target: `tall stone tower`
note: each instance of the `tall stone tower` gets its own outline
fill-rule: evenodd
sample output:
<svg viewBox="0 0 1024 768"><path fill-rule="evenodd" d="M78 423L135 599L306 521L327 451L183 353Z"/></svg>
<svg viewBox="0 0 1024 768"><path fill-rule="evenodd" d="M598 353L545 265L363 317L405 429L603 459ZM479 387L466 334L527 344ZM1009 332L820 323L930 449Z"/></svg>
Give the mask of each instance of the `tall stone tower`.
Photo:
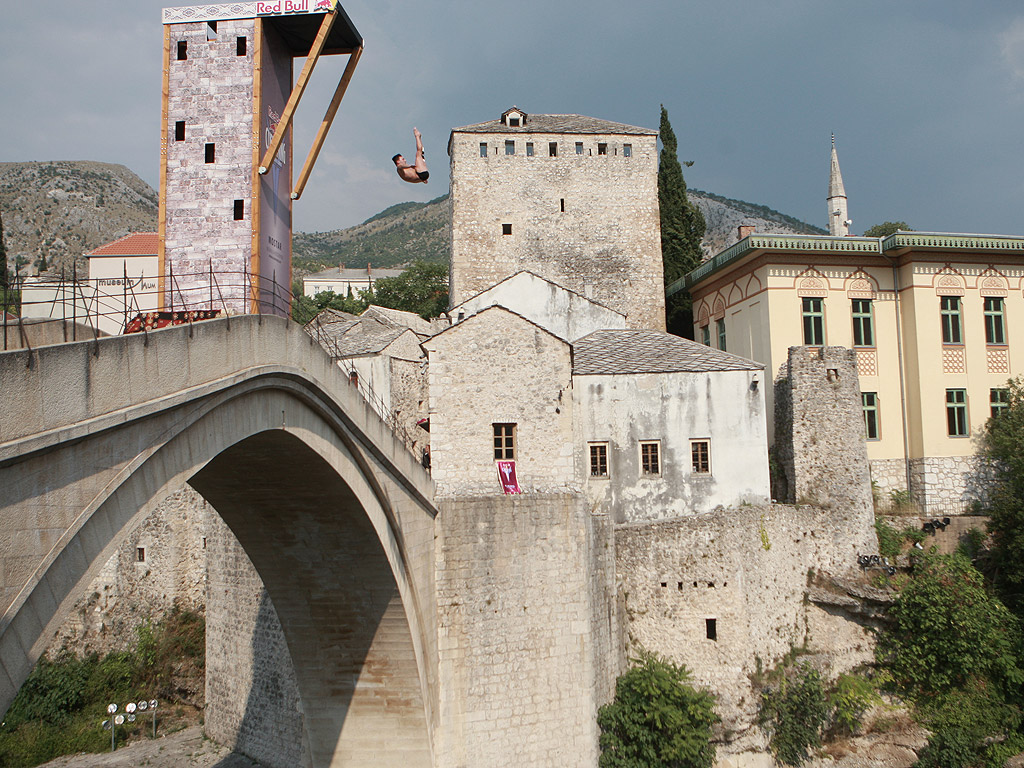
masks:
<svg viewBox="0 0 1024 768"><path fill-rule="evenodd" d="M847 200L840 169L833 134L832 139L830 175L827 201L829 221L829 234L833 236L848 236L850 232L850 226L852 222L849 218L847 204Z"/></svg>
<svg viewBox="0 0 1024 768"><path fill-rule="evenodd" d="M274 0L163 9L164 51L159 217L159 255L160 291L163 309L221 309L230 312L266 312L287 315L290 307L292 201L299 197L362 50L362 38L336 0ZM320 54L350 53L348 65L297 181L293 184L292 116ZM293 77L294 57L307 57L297 82Z"/></svg>
<svg viewBox="0 0 1024 768"><path fill-rule="evenodd" d="M452 243L450 294L453 306L519 271L528 270L625 314L629 327L664 330L664 293L657 186L657 131L571 114L534 115L512 107L497 120L453 129L448 146L451 167Z"/></svg>

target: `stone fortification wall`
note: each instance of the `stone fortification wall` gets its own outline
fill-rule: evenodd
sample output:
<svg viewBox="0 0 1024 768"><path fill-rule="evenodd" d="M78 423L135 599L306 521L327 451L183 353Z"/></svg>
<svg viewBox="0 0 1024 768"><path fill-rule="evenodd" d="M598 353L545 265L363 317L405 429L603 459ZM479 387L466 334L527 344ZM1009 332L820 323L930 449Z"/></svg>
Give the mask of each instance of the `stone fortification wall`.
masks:
<svg viewBox="0 0 1024 768"><path fill-rule="evenodd" d="M173 269L175 284L164 287L174 291L174 305L196 308L221 307L221 292L231 311L247 311L248 286L244 284L242 273L250 268L252 220L250 206L252 191L253 90L255 19L219 20L215 40L207 40L209 26L206 21L171 24L167 109L166 184L163 208L166 216L165 276ZM244 200L243 220L233 220L233 200ZM237 56L236 37L247 37L246 56ZM185 140L175 141L175 122L185 121ZM215 144L215 162L207 164L204 147L209 143ZM209 274L211 263L220 289L211 296ZM177 60L177 42L187 42L187 59Z"/></svg>
<svg viewBox="0 0 1024 768"><path fill-rule="evenodd" d="M439 718L442 725L435 747L435 764L456 768L494 768L512 765L593 768L598 755L597 707L609 699L622 662L611 573L613 542L609 518L590 514L581 496L568 494L452 499L442 501L437 530L437 586L441 695Z"/></svg>
<svg viewBox="0 0 1024 768"><path fill-rule="evenodd" d="M849 536L842 519L816 506L748 506L667 521L625 524L615 527L616 578L624 609L624 625L630 651L644 648L685 664L693 673L695 681L718 695L717 708L726 731L743 732L755 722L758 700L749 676L776 663L792 648L806 645L809 651L843 648L839 662L847 667L871 657L871 635L858 624L828 615L806 602L810 571L828 570L847 550L845 543Z"/></svg>
<svg viewBox="0 0 1024 768"><path fill-rule="evenodd" d="M111 557L56 633L47 651L50 655L65 650L81 655L131 649L138 640L137 629L143 622L158 619L175 605L185 609L201 612L205 606L207 518L213 512L202 498L188 487L164 500L127 538Z"/></svg>
<svg viewBox="0 0 1024 768"><path fill-rule="evenodd" d="M988 497L994 478L984 459L976 456L956 457L926 457L910 460L912 497L924 514L962 514L971 512L973 504L983 504Z"/></svg>
<svg viewBox="0 0 1024 768"><path fill-rule="evenodd" d="M544 134L518 130L506 134L454 132L451 139L452 256L450 294L453 307L521 270L529 270L626 315L628 327L664 330L664 294L657 187L657 151L655 135ZM515 154L504 154L507 140L515 142ZM549 143L558 142L558 156L549 156ZM623 156L623 144L631 144L631 157ZM526 143L532 143L536 154L528 156ZM599 155L598 144L607 145L607 154ZM487 144L487 157L481 157L480 144ZM583 143L582 154L576 154L576 141Z"/></svg>
<svg viewBox="0 0 1024 768"><path fill-rule="evenodd" d="M568 344L532 323L503 308L495 306L469 318L423 343L429 355L430 407L430 443L433 477L439 495L501 493L495 461L493 423L515 424L515 458L520 486L526 491L555 492L578 487L573 445L571 356Z"/></svg>
<svg viewBox="0 0 1024 768"><path fill-rule="evenodd" d="M292 768L311 765L305 736L297 683L281 625L258 574L236 538L216 513L208 516L208 553L209 563L207 599L206 670L207 675L205 729L210 738L271 768Z"/></svg>
<svg viewBox="0 0 1024 768"><path fill-rule="evenodd" d="M776 432L775 451L788 485L785 501L817 504L830 509L836 524L841 524L847 532L844 547L836 553L844 560L850 560L859 553L877 551L873 525L874 515L858 376L854 351L841 347L790 347L788 362L781 367L775 386Z"/></svg>
<svg viewBox="0 0 1024 768"><path fill-rule="evenodd" d="M406 443L417 459L421 459L424 448L429 445L429 432L419 426L419 422L428 416L428 378L425 360L406 360L390 357L391 387L391 409L402 430L406 439Z"/></svg>

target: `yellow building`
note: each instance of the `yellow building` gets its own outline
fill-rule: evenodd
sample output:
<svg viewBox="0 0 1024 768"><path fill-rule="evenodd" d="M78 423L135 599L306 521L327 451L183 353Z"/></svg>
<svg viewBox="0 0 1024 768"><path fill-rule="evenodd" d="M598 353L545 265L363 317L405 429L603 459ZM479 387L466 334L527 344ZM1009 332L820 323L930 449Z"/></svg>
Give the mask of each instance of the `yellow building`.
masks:
<svg viewBox="0 0 1024 768"><path fill-rule="evenodd" d="M774 373L786 361L790 345L847 346L856 350L868 452L873 478L881 491L909 488L915 500L929 513L956 514L984 495L984 474L976 463L977 437L986 420L1003 406L1007 379L1024 372L1024 237L912 232L899 232L884 238L750 234L709 260L668 289L670 293L686 289L692 294L696 340L763 363Z"/></svg>

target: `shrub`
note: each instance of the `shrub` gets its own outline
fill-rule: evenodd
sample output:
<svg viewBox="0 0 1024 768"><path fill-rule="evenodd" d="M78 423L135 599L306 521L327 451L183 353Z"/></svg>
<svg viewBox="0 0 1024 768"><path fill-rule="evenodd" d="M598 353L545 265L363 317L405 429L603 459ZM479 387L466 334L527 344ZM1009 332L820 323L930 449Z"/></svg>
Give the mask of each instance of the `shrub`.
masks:
<svg viewBox="0 0 1024 768"><path fill-rule="evenodd" d="M862 676L851 674L843 674L837 680L828 697L832 710L832 729L836 734L854 735L860 727L865 712L880 699L873 682Z"/></svg>
<svg viewBox="0 0 1024 768"><path fill-rule="evenodd" d="M598 714L601 753L599 761L599 768L711 768L716 752L710 742L712 725L719 720L714 712L714 700L711 694L691 686L689 670L651 654L643 654L626 673L618 678L614 701L602 707Z"/></svg>
<svg viewBox="0 0 1024 768"><path fill-rule="evenodd" d="M810 749L820 745L821 731L828 720L829 708L824 686L819 672L807 666L800 665L783 677L778 688L769 688L763 691L759 719L762 726L769 734L771 751L779 762L792 766L799 766L808 758Z"/></svg>

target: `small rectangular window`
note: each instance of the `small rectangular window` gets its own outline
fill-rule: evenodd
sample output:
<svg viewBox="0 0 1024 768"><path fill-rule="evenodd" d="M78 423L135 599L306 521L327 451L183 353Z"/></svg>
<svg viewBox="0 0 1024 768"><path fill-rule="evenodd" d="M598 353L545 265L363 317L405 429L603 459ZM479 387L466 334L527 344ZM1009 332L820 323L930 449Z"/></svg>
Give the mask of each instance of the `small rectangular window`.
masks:
<svg viewBox="0 0 1024 768"><path fill-rule="evenodd" d="M714 618L705 618L706 628L706 638L710 640L717 641L717 620Z"/></svg>
<svg viewBox="0 0 1024 768"><path fill-rule="evenodd" d="M480 142L479 147L480 157L487 157L488 147L485 142Z"/></svg>
<svg viewBox="0 0 1024 768"><path fill-rule="evenodd" d="M608 443L589 443L589 450L590 472L590 477L608 477Z"/></svg>
<svg viewBox="0 0 1024 768"><path fill-rule="evenodd" d="M992 345L1002 345L1006 344L1005 337L1004 299L1000 297L984 297L984 312L986 339L986 343Z"/></svg>
<svg viewBox="0 0 1024 768"><path fill-rule="evenodd" d="M505 140L505 155L515 155L515 142L512 140Z"/></svg>
<svg viewBox="0 0 1024 768"><path fill-rule="evenodd" d="M726 338L726 327L724 317L716 321L717 336L718 342L718 348L722 351L727 351Z"/></svg>
<svg viewBox="0 0 1024 768"><path fill-rule="evenodd" d="M175 141L185 141L185 121L175 121Z"/></svg>
<svg viewBox="0 0 1024 768"><path fill-rule="evenodd" d="M526 142L526 156L534 156L534 144L531 142Z"/></svg>
<svg viewBox="0 0 1024 768"><path fill-rule="evenodd" d="M558 155L557 142L549 142L549 157L555 157Z"/></svg>
<svg viewBox="0 0 1024 768"><path fill-rule="evenodd" d="M234 202L234 220L238 221L243 219L244 215L244 201L240 199L236 199Z"/></svg>
<svg viewBox="0 0 1024 768"><path fill-rule="evenodd" d="M863 347L874 347L873 332L873 320L872 301L868 299L852 299L853 332L854 346Z"/></svg>
<svg viewBox="0 0 1024 768"><path fill-rule="evenodd" d="M660 474L660 441L641 441L640 446L641 474L651 476Z"/></svg>
<svg viewBox="0 0 1024 768"><path fill-rule="evenodd" d="M583 154L583 143L581 142L575 142L575 152L578 156Z"/></svg>
<svg viewBox="0 0 1024 768"><path fill-rule="evenodd" d="M994 419L1004 414L1009 407L1009 390L1005 388L994 388L990 390L990 401L991 415Z"/></svg>
<svg viewBox="0 0 1024 768"><path fill-rule="evenodd" d="M247 38L244 36L238 36L236 39L236 56L247 56Z"/></svg>
<svg viewBox="0 0 1024 768"><path fill-rule="evenodd" d="M710 440L691 440L691 449L692 471L696 474L710 474Z"/></svg>
<svg viewBox="0 0 1024 768"><path fill-rule="evenodd" d="M560 198L560 212L564 212L565 210L565 200L564 198Z"/></svg>
<svg viewBox="0 0 1024 768"><path fill-rule="evenodd" d="M607 155L607 143L599 142L597 146L598 146L598 155Z"/></svg>
<svg viewBox="0 0 1024 768"><path fill-rule="evenodd" d="M208 21L207 32L207 41L215 41L217 38L217 21Z"/></svg>
<svg viewBox="0 0 1024 768"><path fill-rule="evenodd" d="M512 235L512 224L508 223L502 223L502 235Z"/></svg>
<svg viewBox="0 0 1024 768"><path fill-rule="evenodd" d="M492 423L493 434L494 460L515 460L515 441L516 423Z"/></svg>
<svg viewBox="0 0 1024 768"><path fill-rule="evenodd" d="M632 148L631 144L623 144L623 157L631 157L632 153Z"/></svg>
<svg viewBox="0 0 1024 768"><path fill-rule="evenodd" d="M877 393L873 392L862 392L861 396L862 402L862 408L865 427L865 436L867 440L879 440L879 434L878 402Z"/></svg>
<svg viewBox="0 0 1024 768"><path fill-rule="evenodd" d="M940 313L942 328L942 340L944 344L954 344L958 345L962 343L961 322L961 299L957 296L942 296L940 300Z"/></svg>
<svg viewBox="0 0 1024 768"><path fill-rule="evenodd" d="M963 437L969 434L967 415L966 389L946 389L947 435L957 437Z"/></svg>
<svg viewBox="0 0 1024 768"><path fill-rule="evenodd" d="M205 162L209 164L215 162L215 143L205 143Z"/></svg>
<svg viewBox="0 0 1024 768"><path fill-rule="evenodd" d="M822 346L824 342L823 321L824 323L823 302L822 298L804 297L802 300L803 344L813 346Z"/></svg>
<svg viewBox="0 0 1024 768"><path fill-rule="evenodd" d="M146 562L146 554L145 547L137 547L137 562Z"/></svg>
<svg viewBox="0 0 1024 768"><path fill-rule="evenodd" d="M516 117L510 117L508 123L510 127L519 127L520 123L520 118Z"/></svg>
<svg viewBox="0 0 1024 768"><path fill-rule="evenodd" d="M705 325L701 327L702 343L706 346L711 347L710 325Z"/></svg>
<svg viewBox="0 0 1024 768"><path fill-rule="evenodd" d="M183 40L177 41L177 60L181 61L187 59L187 41Z"/></svg>

